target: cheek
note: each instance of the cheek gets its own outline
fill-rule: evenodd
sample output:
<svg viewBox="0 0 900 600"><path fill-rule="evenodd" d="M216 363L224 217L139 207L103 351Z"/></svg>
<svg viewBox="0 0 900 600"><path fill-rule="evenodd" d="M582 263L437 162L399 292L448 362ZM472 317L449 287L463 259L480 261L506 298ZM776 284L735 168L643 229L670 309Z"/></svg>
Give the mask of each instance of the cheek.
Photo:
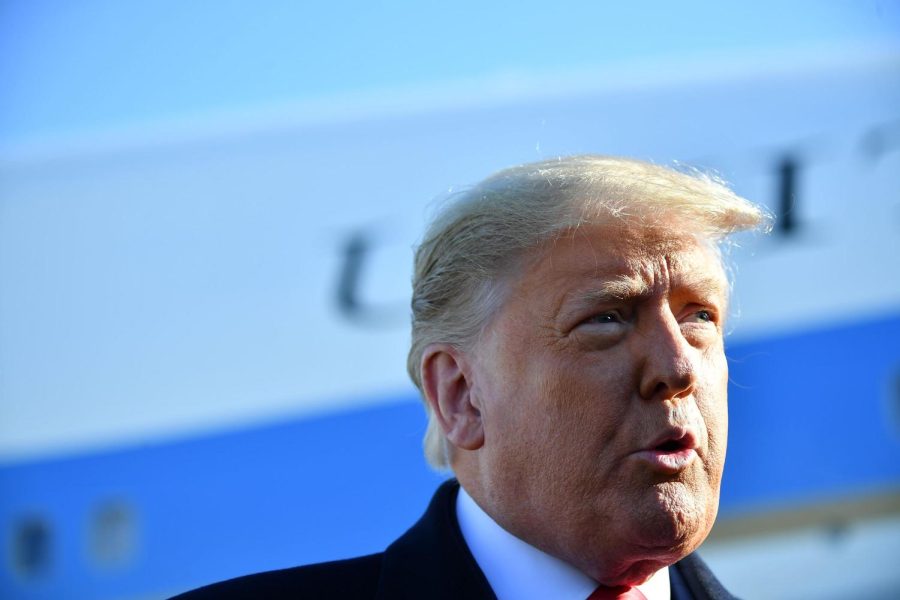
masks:
<svg viewBox="0 0 900 600"><path fill-rule="evenodd" d="M592 461L595 467L605 457L615 454L615 444L628 419L630 395L626 377L613 373L597 361L586 363L573 360L546 373L540 385L540 392L544 400L539 418L545 424L544 440L549 447L546 452L567 453L565 458L570 464L580 462L579 457Z"/></svg>
<svg viewBox="0 0 900 600"><path fill-rule="evenodd" d="M724 465L727 442L728 424L727 390L728 374L727 364L723 356L713 363L712 376L708 378L703 395L704 400L701 407L708 434L708 468L713 472L718 471L716 481L721 477L721 471Z"/></svg>

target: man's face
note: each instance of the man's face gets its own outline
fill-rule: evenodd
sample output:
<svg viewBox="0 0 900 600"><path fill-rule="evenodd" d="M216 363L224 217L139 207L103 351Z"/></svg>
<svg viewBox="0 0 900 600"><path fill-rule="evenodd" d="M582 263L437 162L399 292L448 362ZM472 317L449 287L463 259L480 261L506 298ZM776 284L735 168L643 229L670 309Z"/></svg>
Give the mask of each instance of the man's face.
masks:
<svg viewBox="0 0 900 600"><path fill-rule="evenodd" d="M531 254L520 277L509 283L509 296L473 352L472 397L480 409L485 441L477 456L482 506L508 531L608 584L636 583L694 550L706 536L715 519L727 437L727 369L722 336L728 286L714 251L690 237L674 239L663 230L591 224Z"/></svg>

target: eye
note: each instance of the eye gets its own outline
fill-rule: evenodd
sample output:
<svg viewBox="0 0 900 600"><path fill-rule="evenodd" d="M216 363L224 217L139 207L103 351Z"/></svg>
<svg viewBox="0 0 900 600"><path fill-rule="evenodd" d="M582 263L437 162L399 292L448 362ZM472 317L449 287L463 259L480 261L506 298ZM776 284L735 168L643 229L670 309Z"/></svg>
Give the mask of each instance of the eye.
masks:
<svg viewBox="0 0 900 600"><path fill-rule="evenodd" d="M593 324L614 324L624 322L622 317L617 311L608 311L594 315L593 315L584 321L584 323Z"/></svg>
<svg viewBox="0 0 900 600"><path fill-rule="evenodd" d="M691 309L681 323L690 324L692 323L703 326L709 325L717 327L719 323L718 314L716 310L709 308Z"/></svg>
<svg viewBox="0 0 900 600"><path fill-rule="evenodd" d="M621 340L628 330L629 317L628 313L621 310L615 309L595 313L581 320L574 329L576 339L582 344L584 349L590 351L601 350L609 347Z"/></svg>

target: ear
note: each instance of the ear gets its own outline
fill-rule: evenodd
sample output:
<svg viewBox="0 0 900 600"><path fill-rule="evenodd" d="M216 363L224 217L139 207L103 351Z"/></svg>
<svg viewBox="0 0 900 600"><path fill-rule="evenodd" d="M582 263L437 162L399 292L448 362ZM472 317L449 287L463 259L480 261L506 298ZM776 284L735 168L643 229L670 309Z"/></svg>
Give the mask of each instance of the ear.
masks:
<svg viewBox="0 0 900 600"><path fill-rule="evenodd" d="M464 450L476 450L484 444L484 434L480 411L473 397L469 370L465 354L449 344L438 343L430 345L425 349L420 367L424 394L447 439L453 445Z"/></svg>

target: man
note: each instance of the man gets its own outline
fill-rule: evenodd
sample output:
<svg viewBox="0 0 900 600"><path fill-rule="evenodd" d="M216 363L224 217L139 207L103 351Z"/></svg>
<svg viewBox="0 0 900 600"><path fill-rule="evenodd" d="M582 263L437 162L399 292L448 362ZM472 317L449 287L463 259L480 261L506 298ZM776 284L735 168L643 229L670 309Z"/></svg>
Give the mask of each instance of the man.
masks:
<svg viewBox="0 0 900 600"><path fill-rule="evenodd" d="M457 197L435 220L416 254L412 304L413 320L409 373L424 396L429 422L424 449L433 466L451 468L457 479L441 486L423 518L382 554L252 576L201 589L188 598L253 597L392 598L650 598L731 598L694 553L708 534L716 517L727 435L727 366L722 342L729 289L718 246L732 232L759 227L766 219L762 211L704 175L683 173L633 160L592 156L577 156L517 167L498 173Z"/></svg>

